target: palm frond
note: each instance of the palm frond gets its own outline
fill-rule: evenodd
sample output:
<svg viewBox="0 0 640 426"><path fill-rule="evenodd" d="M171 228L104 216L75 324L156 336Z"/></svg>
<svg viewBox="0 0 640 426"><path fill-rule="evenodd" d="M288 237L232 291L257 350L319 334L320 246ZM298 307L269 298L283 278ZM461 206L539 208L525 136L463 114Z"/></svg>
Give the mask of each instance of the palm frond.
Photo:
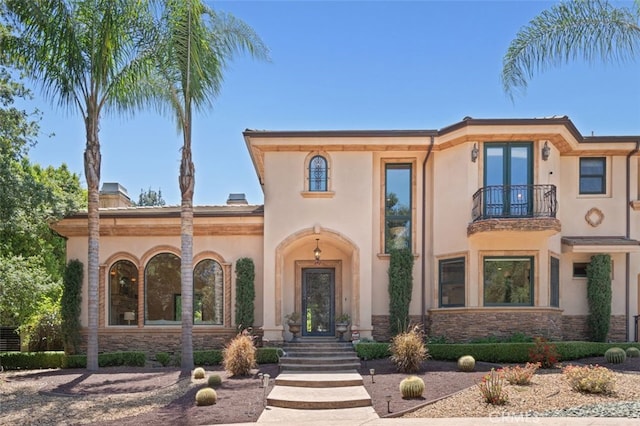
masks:
<svg viewBox="0 0 640 426"><path fill-rule="evenodd" d="M607 0L572 0L559 4L543 12L517 33L516 38L512 41L504 58L501 77L504 91L512 97L515 89L526 91L528 81L535 74L580 58L590 63L599 60L619 63L638 58L640 43L640 33L638 9L619 8L613 7Z"/></svg>

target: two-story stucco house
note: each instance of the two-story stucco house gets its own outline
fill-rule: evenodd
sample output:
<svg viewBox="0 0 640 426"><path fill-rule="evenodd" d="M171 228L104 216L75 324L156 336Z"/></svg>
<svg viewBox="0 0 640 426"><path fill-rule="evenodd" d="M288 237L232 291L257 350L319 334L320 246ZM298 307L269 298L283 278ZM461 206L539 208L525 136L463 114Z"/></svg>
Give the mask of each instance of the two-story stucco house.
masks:
<svg viewBox="0 0 640 426"><path fill-rule="evenodd" d="M303 335L335 335L335 315L347 312L361 337L388 340L388 283L389 249L408 246L414 254L413 291L410 312L413 322L423 322L429 335L460 341L491 335L510 335L516 332L559 339L585 339L587 335L586 265L594 253L609 253L613 259L612 278L613 295L610 339L637 340L635 319L640 307L640 213L639 136L583 137L567 117L532 119L467 119L439 130L306 131L244 131L244 137L264 193L264 205L249 205L231 196L227 206L196 207L194 223L194 344L197 349L216 345L235 333L233 309L235 304L235 261L249 256L256 265L255 327L261 329L267 341L283 341L290 337L283 317L293 311L303 313ZM134 348L151 351L179 349L180 330L180 207L124 207L101 209L99 350ZM68 257L87 261L87 215L80 213L62 220L52 227L67 239ZM81 320L87 324L86 293Z"/></svg>

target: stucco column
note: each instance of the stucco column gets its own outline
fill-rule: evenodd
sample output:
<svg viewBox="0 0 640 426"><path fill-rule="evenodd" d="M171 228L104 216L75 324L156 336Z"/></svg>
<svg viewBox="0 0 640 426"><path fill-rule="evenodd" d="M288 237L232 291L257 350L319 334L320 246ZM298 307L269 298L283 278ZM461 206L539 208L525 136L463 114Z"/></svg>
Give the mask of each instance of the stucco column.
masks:
<svg viewBox="0 0 640 426"><path fill-rule="evenodd" d="M282 253L278 250L267 250L265 247L264 264L263 287L263 340L268 341L283 341L282 312L282 286L283 264Z"/></svg>
<svg viewBox="0 0 640 426"><path fill-rule="evenodd" d="M372 267L370 259L361 259L359 249L354 247L351 260L352 272L352 292L355 312L353 312L354 320L354 325L360 333L360 338L372 338L372 285L372 278L371 273Z"/></svg>

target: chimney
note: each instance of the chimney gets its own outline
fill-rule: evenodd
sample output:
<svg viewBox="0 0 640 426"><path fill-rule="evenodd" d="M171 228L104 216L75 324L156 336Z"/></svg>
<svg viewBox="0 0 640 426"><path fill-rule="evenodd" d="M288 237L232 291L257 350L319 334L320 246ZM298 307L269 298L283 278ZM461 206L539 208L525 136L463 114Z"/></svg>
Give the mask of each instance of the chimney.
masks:
<svg viewBox="0 0 640 426"><path fill-rule="evenodd" d="M230 193L228 198L226 202L227 205L248 205L245 194L243 193Z"/></svg>
<svg viewBox="0 0 640 426"><path fill-rule="evenodd" d="M126 188L115 182L105 182L103 184L99 199L100 208L130 207L133 205L128 195Z"/></svg>

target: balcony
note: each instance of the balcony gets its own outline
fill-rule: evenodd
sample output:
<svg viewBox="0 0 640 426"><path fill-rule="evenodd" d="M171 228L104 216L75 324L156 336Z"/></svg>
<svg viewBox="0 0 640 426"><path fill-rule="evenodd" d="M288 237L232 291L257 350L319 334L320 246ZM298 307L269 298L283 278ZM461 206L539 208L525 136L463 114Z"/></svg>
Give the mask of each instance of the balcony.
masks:
<svg viewBox="0 0 640 426"><path fill-rule="evenodd" d="M472 221L468 228L468 235L478 232L498 230L543 231L560 231L560 224L556 217L558 205L556 195L556 186L549 184L539 185L497 185L480 188L473 196Z"/></svg>

